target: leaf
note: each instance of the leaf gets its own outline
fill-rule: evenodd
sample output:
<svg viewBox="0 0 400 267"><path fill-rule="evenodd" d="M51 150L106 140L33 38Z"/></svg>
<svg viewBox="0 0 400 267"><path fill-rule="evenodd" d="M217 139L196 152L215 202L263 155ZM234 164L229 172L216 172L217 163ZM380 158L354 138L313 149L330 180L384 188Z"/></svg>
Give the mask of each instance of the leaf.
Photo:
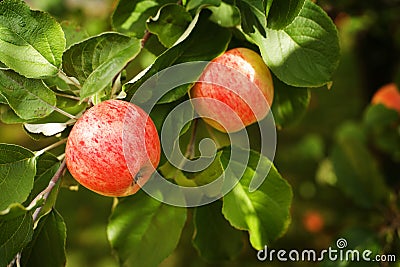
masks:
<svg viewBox="0 0 400 267"><path fill-rule="evenodd" d="M201 12L198 22L193 30L187 38L177 45L169 49L159 56L143 77L141 77L137 82L126 85L127 99L131 99L136 90L153 75L157 74L156 79L152 79L152 83L147 83L145 88L150 97L145 99L141 99L135 98L135 100L144 104L147 101L154 99L157 93L166 88L165 85L175 85L175 89L168 91L158 102L158 104L172 102L184 96L192 85L186 83L197 80L203 69L198 65L192 65L192 69L188 70L188 65L184 68L176 68L169 71L165 70L162 74L166 75L161 80L159 72L179 63L195 61L209 61L216 57L226 50L231 37L231 33L225 29L209 21L204 11ZM176 88L176 83L185 84ZM165 83L167 84L162 84L160 80ZM181 73L177 73L178 69Z"/></svg>
<svg viewBox="0 0 400 267"><path fill-rule="evenodd" d="M221 0L191 0L187 2L186 8L188 11L193 10L197 10L203 7L219 6L222 2Z"/></svg>
<svg viewBox="0 0 400 267"><path fill-rule="evenodd" d="M60 67L66 43L61 26L48 14L40 11L32 11L23 1L17 0L5 0L0 2L0 60L12 69L24 76L31 78L42 78L55 75L58 71Z"/></svg>
<svg viewBox="0 0 400 267"><path fill-rule="evenodd" d="M387 200L387 189L383 178L372 155L368 150L365 144L365 138L361 129L356 125L349 123L344 125L337 131L336 143L333 149L331 156L335 173L337 177L337 185L350 197L359 205L366 208L370 208L379 204Z"/></svg>
<svg viewBox="0 0 400 267"><path fill-rule="evenodd" d="M209 19L222 27L227 27L229 28L238 26L241 22L240 15L240 10L235 6L230 5L224 2L220 2L222 3L218 6L210 6L206 8L212 11L212 14Z"/></svg>
<svg viewBox="0 0 400 267"><path fill-rule="evenodd" d="M52 112L56 103L56 98L55 93L50 90L41 80L28 79L12 71L8 71L0 70L0 93L7 101L10 106L20 118L26 120L45 117Z"/></svg>
<svg viewBox="0 0 400 267"><path fill-rule="evenodd" d="M241 24L242 28L245 33L253 33L257 31L263 36L265 35L265 31L267 24L266 12L266 8L264 5L264 1L254 0L237 0L236 4L241 14Z"/></svg>
<svg viewBox="0 0 400 267"><path fill-rule="evenodd" d="M273 1L268 13L267 24L268 28L273 29L280 29L290 24L296 17L299 13L304 4L305 0L281 0L277 1Z"/></svg>
<svg viewBox="0 0 400 267"><path fill-rule="evenodd" d="M156 15L157 11L164 5L170 3L175 3L177 2L174 0L120 0L117 7L112 15L112 25L115 30L125 34L139 38L141 38L144 36L146 28L146 23L149 18Z"/></svg>
<svg viewBox="0 0 400 267"><path fill-rule="evenodd" d="M270 244L273 240L281 236L287 229L290 222L290 208L292 197L291 187L280 175L270 160L254 151L243 151L243 153L250 153L247 165L234 159L230 158L229 150L225 149L221 157L221 161L225 168L228 164L234 164L246 169L242 177L239 178L235 170L231 171L226 170L225 177L232 176L239 181L235 187L223 198L223 206L222 213L231 225L239 229L249 231L251 244L255 249L259 250L263 249L266 244ZM260 187L256 191L250 192L249 187L254 176L266 176L265 180ZM257 169L258 163L260 165Z"/></svg>
<svg viewBox="0 0 400 267"><path fill-rule="evenodd" d="M265 38L260 31L250 35L260 49L263 58L273 73L283 82L289 85L297 87L319 87L331 81L333 73L338 65L339 57L339 42L336 28L332 21L324 11L320 7L308 0L307 0L299 14L292 23L279 30L267 29Z"/></svg>
<svg viewBox="0 0 400 267"><path fill-rule="evenodd" d="M67 75L75 77L83 84L80 95L82 99L93 95L111 85L113 79L126 65L130 61L140 52L140 41L117 33L109 32L96 36L92 37L80 43L71 46L63 55L63 67Z"/></svg>
<svg viewBox="0 0 400 267"><path fill-rule="evenodd" d="M290 125L299 121L304 115L310 102L311 96L309 88L302 88L290 86L282 82L273 75L274 91L274 97L272 106L272 110L276 126L282 128Z"/></svg>
<svg viewBox="0 0 400 267"><path fill-rule="evenodd" d="M7 266L11 262L15 255L23 249L30 241L32 237L33 233L33 221L31 213L25 213L24 215L14 218L10 220L0 220L0 266Z"/></svg>
<svg viewBox="0 0 400 267"><path fill-rule="evenodd" d="M160 41L165 47L172 47L182 34L183 34L190 23L192 18L189 12L187 12L183 6L175 4L167 4L160 9L158 14L147 22L147 29L152 33L157 35Z"/></svg>
<svg viewBox="0 0 400 267"><path fill-rule="evenodd" d="M229 223L223 216L221 212L222 206L222 201L216 201L212 203L204 206L196 207L193 220L194 221L195 233L193 239L193 244L199 253L201 257L208 261L230 261L235 259L240 253L243 248L243 233L232 227Z"/></svg>
<svg viewBox="0 0 400 267"><path fill-rule="evenodd" d="M6 209L10 204L18 202L21 203L26 200L33 187L33 182L36 171L36 158L32 152L22 147L8 144L0 144L0 193L0 211Z"/></svg>
<svg viewBox="0 0 400 267"><path fill-rule="evenodd" d="M47 123L45 124L24 124L25 129L31 133L39 134L43 134L46 136L52 136L57 134L65 130L67 126L67 124L65 123Z"/></svg>
<svg viewBox="0 0 400 267"><path fill-rule="evenodd" d="M172 206L159 202L141 190L133 196L121 199L113 211L107 229L108 238L112 247L117 253L121 265L126 266L139 266L143 267L156 266L169 255L173 252L179 241L182 230L186 220L186 209Z"/></svg>
<svg viewBox="0 0 400 267"><path fill-rule="evenodd" d="M54 267L58 267L65 266L66 262L66 253L65 249L66 237L66 226L62 217L54 208L50 213L41 219L35 229L31 242L26 246L22 252L21 262L23 266Z"/></svg>

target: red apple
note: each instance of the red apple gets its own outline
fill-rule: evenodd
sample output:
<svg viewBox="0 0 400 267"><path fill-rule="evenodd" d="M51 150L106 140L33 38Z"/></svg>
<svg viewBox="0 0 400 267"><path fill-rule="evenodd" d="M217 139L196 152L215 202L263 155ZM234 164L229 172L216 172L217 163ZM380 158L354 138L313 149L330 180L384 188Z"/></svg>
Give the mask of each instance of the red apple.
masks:
<svg viewBox="0 0 400 267"><path fill-rule="evenodd" d="M150 177L159 163L160 155L160 144L156 128L148 114L139 107L129 102L118 100L108 100L94 106L85 112L82 117L78 120L71 131L67 142L65 156L68 169L72 175L80 184L93 191L106 196L126 196L136 193L139 189Z"/></svg>
<svg viewBox="0 0 400 267"><path fill-rule="evenodd" d="M213 60L204 70L198 82L197 81L190 91L190 95L194 107L196 111L204 120L208 124L222 132L235 132L266 117L272 104L274 88L271 74L268 68L259 54L247 48L235 48L226 52Z"/></svg>
<svg viewBox="0 0 400 267"><path fill-rule="evenodd" d="M311 233L315 233L319 232L323 229L324 225L324 220L321 214L317 211L310 211L306 212L303 218L303 223L304 227L307 231Z"/></svg>
<svg viewBox="0 0 400 267"><path fill-rule="evenodd" d="M399 114L400 116L400 93L395 83L390 83L385 85L378 89L378 90L373 96L371 102L373 104L382 104L386 107L390 109L396 110Z"/></svg>

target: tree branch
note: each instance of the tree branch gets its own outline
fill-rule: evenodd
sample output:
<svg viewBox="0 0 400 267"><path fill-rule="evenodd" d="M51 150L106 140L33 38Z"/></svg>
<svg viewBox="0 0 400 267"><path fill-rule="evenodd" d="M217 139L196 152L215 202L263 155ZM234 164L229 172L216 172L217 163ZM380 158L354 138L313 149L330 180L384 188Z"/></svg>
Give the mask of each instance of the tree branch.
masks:
<svg viewBox="0 0 400 267"><path fill-rule="evenodd" d="M48 197L55 186L64 173L66 169L66 161L64 158L60 166L56 172L53 176L48 185L42 192L38 194L32 202L31 202L29 206L34 205L41 199L45 200L44 201L43 205L42 205L36 209L33 215L33 220L34 224L39 218L38 218L41 211Z"/></svg>

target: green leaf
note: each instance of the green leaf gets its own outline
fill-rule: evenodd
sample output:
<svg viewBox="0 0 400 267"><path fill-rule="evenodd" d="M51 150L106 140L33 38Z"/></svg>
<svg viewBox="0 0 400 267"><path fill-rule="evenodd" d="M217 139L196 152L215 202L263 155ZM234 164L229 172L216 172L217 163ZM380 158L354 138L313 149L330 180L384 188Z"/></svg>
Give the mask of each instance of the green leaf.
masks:
<svg viewBox="0 0 400 267"><path fill-rule="evenodd" d="M58 71L60 67L66 43L61 26L48 14L40 11L32 11L23 1L17 0L5 0L0 2L0 60L15 71L29 78L41 78L55 75Z"/></svg>
<svg viewBox="0 0 400 267"><path fill-rule="evenodd" d="M243 233L232 227L229 223L223 216L221 212L222 206L222 201L216 201L207 205L195 208L193 222L194 220L195 233L193 239L193 244L199 253L201 257L208 261L230 261L235 259L240 254L243 247Z"/></svg>
<svg viewBox="0 0 400 267"><path fill-rule="evenodd" d="M10 263L17 253L21 251L30 241L32 237L33 233L33 221L32 216L29 212L23 215L9 220L0 220L0 266L6 266Z"/></svg>
<svg viewBox="0 0 400 267"><path fill-rule="evenodd" d="M273 1L268 13L267 24L268 28L273 29L280 29L290 24L295 18L299 13L304 4L305 0L281 0L277 1Z"/></svg>
<svg viewBox="0 0 400 267"><path fill-rule="evenodd" d="M301 88L290 86L282 82L273 75L274 89L274 97L272 106L272 110L276 126L282 128L290 125L299 121L304 115L310 102L311 97L310 90L306 88Z"/></svg>
<svg viewBox="0 0 400 267"><path fill-rule="evenodd" d="M132 196L121 199L113 211L107 229L108 238L112 247L117 253L121 265L128 266L138 266L145 267L156 266L169 255L171 254L178 244L182 230L186 220L186 209L172 206L164 204L154 199L141 190Z"/></svg>
<svg viewBox="0 0 400 267"><path fill-rule="evenodd" d="M257 31L263 36L265 35L265 31L267 24L266 12L266 8L264 5L264 1L254 0L237 0L236 4L241 13L241 24L242 28L245 33L253 33Z"/></svg>
<svg viewBox="0 0 400 267"><path fill-rule="evenodd" d="M62 217L56 210L52 210L49 214L42 218L35 229L31 242L26 246L22 252L21 262L23 266L40 267L61 267L66 265L66 254L65 250L66 236L66 226Z"/></svg>
<svg viewBox="0 0 400 267"><path fill-rule="evenodd" d="M27 120L31 119L44 117L50 114L53 110L56 103L56 98L55 93L50 90L41 80L28 79L12 71L0 70L0 93L7 101L10 106L20 118Z"/></svg>
<svg viewBox="0 0 400 267"><path fill-rule="evenodd" d="M187 2L186 8L188 11L192 10L196 10L202 7L205 7L218 6L222 3L221 0L191 0Z"/></svg>
<svg viewBox="0 0 400 267"><path fill-rule="evenodd" d="M34 210L43 204L43 200L39 200L33 205L26 207L19 203L14 203L10 204L7 208L1 211L0 212L0 221L14 219L14 218L22 216L28 212Z"/></svg>
<svg viewBox="0 0 400 267"><path fill-rule="evenodd" d="M127 64L131 60L140 52L140 41L136 39L116 33L108 32L91 38L70 47L63 55L63 67L66 73L70 76L76 77L83 86L82 87L80 95L82 99L93 95L111 85L113 79Z"/></svg>
<svg viewBox="0 0 400 267"><path fill-rule="evenodd" d="M263 58L273 73L283 82L289 85L299 87L318 87L328 83L331 81L333 73L338 65L339 57L339 42L336 28L332 21L324 11L320 7L308 0L307 0L304 5L299 14L292 23L280 30L268 29L264 38L259 31L250 35L259 47Z"/></svg>
<svg viewBox="0 0 400 267"><path fill-rule="evenodd" d="M292 193L290 185L281 176L268 158L254 151L243 151L243 153L251 153L247 164L230 159L229 150L225 149L221 157L221 161L225 168L228 164L234 164L239 165L239 168L246 168L243 177L238 177L235 171L226 172L225 176L230 176L240 181L223 199L223 214L230 224L239 229L249 231L251 244L255 249L259 250L263 249L266 244L270 244L273 240L283 235L287 229L290 222L290 208L292 197ZM265 180L262 184L256 191L250 192L249 187L252 180L256 178L255 176L266 176ZM257 164L261 165L257 169Z"/></svg>
<svg viewBox="0 0 400 267"><path fill-rule="evenodd" d="M36 173L36 158L32 152L22 147L8 144L0 144L0 193L0 211L6 209L11 204L17 202L21 203L26 200L33 186L34 177Z"/></svg>
<svg viewBox="0 0 400 267"><path fill-rule="evenodd" d="M144 35L146 30L146 23L149 18L156 15L157 11L164 5L170 3L176 3L176 1L174 0L120 0L117 7L112 15L112 25L115 30L141 39Z"/></svg>
<svg viewBox="0 0 400 267"><path fill-rule="evenodd" d="M185 31L192 19L192 18L189 12L187 12L183 6L175 4L167 4L160 9L156 17L151 18L147 23L147 29L152 33L157 35L161 43L166 47L172 47L179 38Z"/></svg>
<svg viewBox="0 0 400 267"><path fill-rule="evenodd" d="M335 173L337 177L337 185L350 197L358 204L363 207L368 208L378 205L388 199L387 189L383 178L372 155L368 150L365 144L365 137L359 126L349 123L341 126L337 132L336 143L333 149L331 156Z"/></svg>
<svg viewBox="0 0 400 267"><path fill-rule="evenodd" d="M159 56L151 67L144 76L134 83L127 85L126 90L128 95L126 99L130 99L138 88L147 80L151 77L164 69L180 63L194 61L209 61L216 57L226 50L226 49L231 37L231 33L225 29L209 21L206 15L202 12L194 29L186 39L177 45L169 49ZM158 104L172 102L184 96L192 85L193 84L185 84L170 91L159 100ZM201 74L202 70L201 67L188 72L182 69L182 74L179 75L174 73L173 77L170 72L165 72L170 75L168 76L167 82L171 83L182 80L193 80ZM166 86L162 84L151 84L151 88L147 91L152 94L151 90L159 90L156 86Z"/></svg>
<svg viewBox="0 0 400 267"><path fill-rule="evenodd" d="M231 28L240 25L241 21L240 16L240 10L235 6L230 5L224 2L220 2L222 3L218 6L210 6L206 8L212 11L212 15L210 16L210 20L219 25L223 27Z"/></svg>

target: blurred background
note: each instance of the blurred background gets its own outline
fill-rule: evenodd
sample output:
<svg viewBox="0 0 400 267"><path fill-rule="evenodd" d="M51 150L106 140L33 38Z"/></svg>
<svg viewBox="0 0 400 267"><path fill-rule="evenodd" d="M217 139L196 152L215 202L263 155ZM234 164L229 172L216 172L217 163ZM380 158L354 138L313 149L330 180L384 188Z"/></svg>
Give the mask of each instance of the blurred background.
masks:
<svg viewBox="0 0 400 267"><path fill-rule="evenodd" d="M366 142L363 148L387 187L390 201L388 205L371 207L359 201L337 182L338 178L333 169L332 159L338 136L345 129L355 131L362 128L372 95L383 85L400 80L400 0L388 0L360 1L354 0L322 0L317 2L326 10L338 27L341 43L341 60L330 89L322 88L312 90L311 103L305 116L295 124L278 131L278 143L275 164L282 175L292 186L294 194L292 209L292 222L286 235L272 244L271 249L291 249L314 248L318 250L325 249L334 244L338 238L344 237L360 248L366 248L383 253L397 253L398 263L372 263L368 266L400 266L400 246L399 239L400 219L398 198L400 190L400 159L395 152L400 150L399 144L395 142L391 151L379 149L371 142ZM118 266L106 238L106 226L113 199L99 196L82 188L77 192L61 189L56 207L63 216L67 226L67 267L80 266L107 267ZM114 0L29 0L29 5L33 8L47 11L61 21L65 20L74 21L91 35L110 30L110 15L118 2ZM178 249L160 265L164 267L175 266L197 267L210 266L317 266L317 263L305 262L292 263L266 262L259 262L256 257L256 253L248 244L235 261L227 263L207 263L200 259L191 244L193 228L189 223L185 228ZM21 125L5 125L0 123L0 142L19 144L33 150L45 147L49 140L34 141L26 135ZM366 263L353 263L340 266L367 266ZM319 263L319 266L331 266L330 263ZM399 124L393 131L399 131ZM368 182L368 176L363 180Z"/></svg>

